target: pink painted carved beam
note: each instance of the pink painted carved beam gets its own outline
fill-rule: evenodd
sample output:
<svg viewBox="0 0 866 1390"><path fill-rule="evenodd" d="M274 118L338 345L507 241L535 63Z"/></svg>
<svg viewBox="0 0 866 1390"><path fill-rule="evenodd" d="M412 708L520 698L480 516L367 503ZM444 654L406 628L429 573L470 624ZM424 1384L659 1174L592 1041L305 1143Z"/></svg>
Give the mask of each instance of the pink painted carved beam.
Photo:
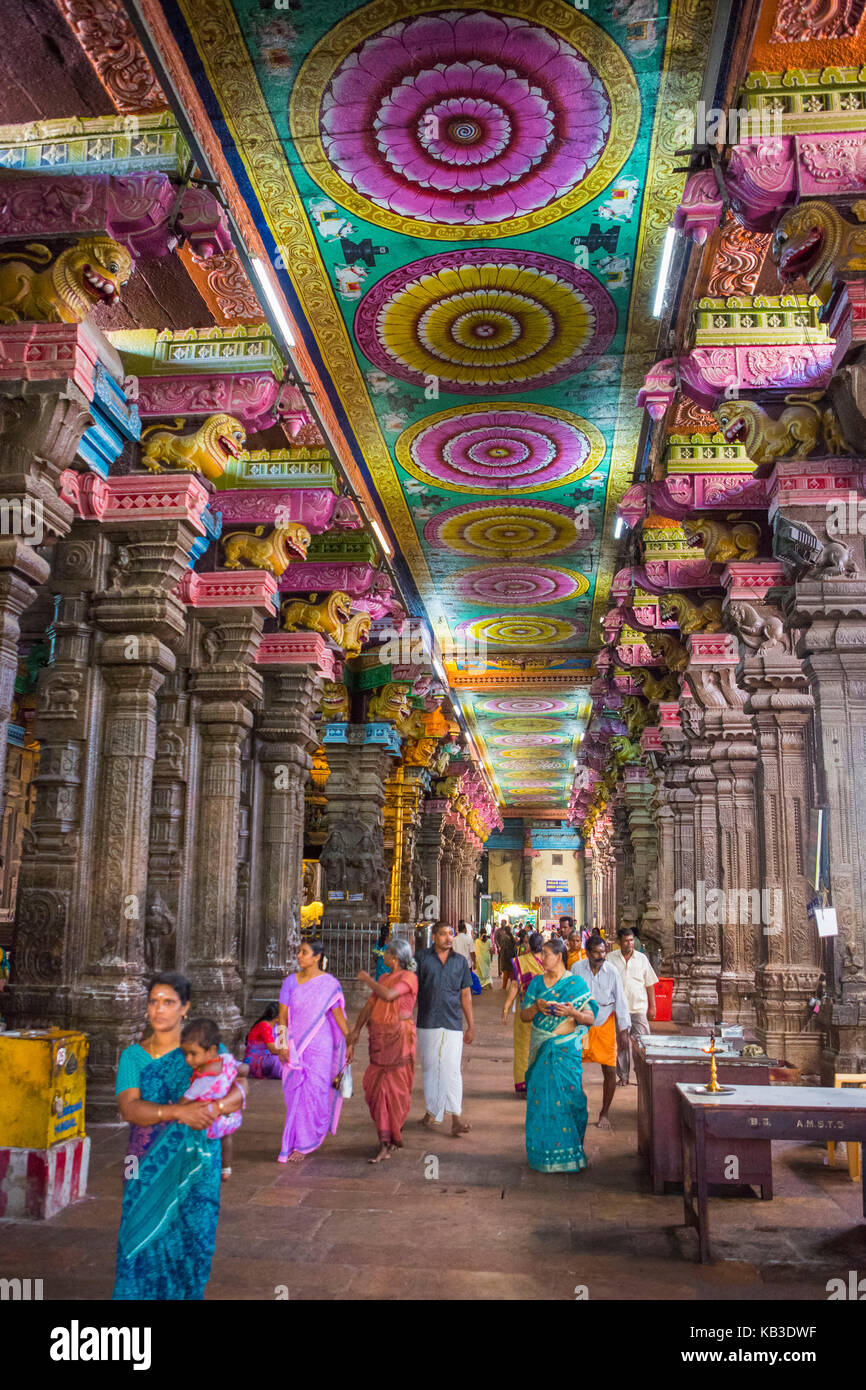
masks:
<svg viewBox="0 0 866 1390"><path fill-rule="evenodd" d="M745 140L733 150L723 177L735 216L746 227L756 231L772 230L784 210L804 199L863 194L866 190L866 151L859 131L800 134ZM722 197L712 170L691 174L673 219L674 228L701 245L719 226L723 212Z"/></svg>
<svg viewBox="0 0 866 1390"><path fill-rule="evenodd" d="M333 524L334 513L339 500L334 492L327 488L284 489L271 487L266 488L232 489L219 492L214 499L214 509L222 512L224 533L229 527L276 523L278 513L282 522L297 522L305 525L312 534L319 534L329 530ZM292 573L299 567L292 565Z"/></svg>
<svg viewBox="0 0 866 1390"><path fill-rule="evenodd" d="M828 503L847 502L852 495L858 498L866 495L866 460L824 457L805 460L777 460L767 481L769 501L769 520L773 520L780 506L789 506L813 508L827 507Z"/></svg>
<svg viewBox="0 0 866 1390"><path fill-rule="evenodd" d="M679 700L675 701L663 701L658 703L659 715L659 729L670 728L678 729L681 727L679 707Z"/></svg>
<svg viewBox="0 0 866 1390"><path fill-rule="evenodd" d="M29 381L67 379L73 382L91 402L94 398L96 365L100 355L100 344L86 323L72 325L63 323L25 323L0 326L0 380L21 379Z"/></svg>
<svg viewBox="0 0 866 1390"><path fill-rule="evenodd" d="M172 253L183 239L200 260L229 251L233 244L223 208L209 190L189 187L182 193L165 172L149 171L119 176L104 174L80 175L23 174L5 177L0 185L0 239L13 238L73 237L105 233L126 246L134 257L162 258Z"/></svg>
<svg viewBox="0 0 866 1390"><path fill-rule="evenodd" d="M725 395L735 395L744 390L825 388L833 371L833 343L827 342L785 345L775 343L704 347L697 347L679 360L679 374L683 391L700 406L713 411ZM677 396L677 384L673 359L666 359L655 364L646 375L644 385L637 394L637 405L645 407L653 420L661 420Z"/></svg>
<svg viewBox="0 0 866 1390"><path fill-rule="evenodd" d="M675 520L682 520L697 511L729 508L765 510L767 505L766 485L764 479L757 479L751 474L708 474L669 474L663 481L646 484L637 484L628 489L618 505L617 512L630 529L645 519L647 512L647 485L650 491L648 511Z"/></svg>
<svg viewBox="0 0 866 1390"><path fill-rule="evenodd" d="M274 597L278 591L275 576L264 570L248 570L232 573L221 572L211 573L188 570L174 592L187 605L196 608L263 608L268 616L274 616Z"/></svg>
<svg viewBox="0 0 866 1390"><path fill-rule="evenodd" d="M662 745L658 726L646 726L642 732L640 742L641 750L645 753L649 752L660 753L664 752L664 747Z"/></svg>
<svg viewBox="0 0 866 1390"><path fill-rule="evenodd" d="M689 653L691 666L736 666L740 659L738 643L733 633L696 633L686 637L686 643Z"/></svg>
<svg viewBox="0 0 866 1390"><path fill-rule="evenodd" d="M281 592L290 593L330 592L337 590L348 593L352 598L358 598L369 593L377 572L371 564L357 564L322 561L300 561L291 564L279 578L279 588Z"/></svg>
<svg viewBox="0 0 866 1390"><path fill-rule="evenodd" d="M785 586L787 582L784 566L778 561L742 561L729 563L723 571L722 582L726 590L726 602L756 600L763 601L771 589Z"/></svg>
<svg viewBox="0 0 866 1390"><path fill-rule="evenodd" d="M271 667L282 666L312 665L323 678L330 681L337 679L335 672L336 654L329 648L321 635L311 632L299 631L292 633L283 632L264 635L258 649L256 659L258 665Z"/></svg>
<svg viewBox="0 0 866 1390"><path fill-rule="evenodd" d="M627 567L619 571L615 577L611 589L611 596L618 607L630 602L635 585L654 595L662 595L671 590L711 587L717 587L719 583L719 566L711 564L701 557L693 559L684 558L650 561L641 566Z"/></svg>
<svg viewBox="0 0 866 1390"><path fill-rule="evenodd" d="M303 420L308 420L300 391L292 385L279 383L270 372L222 373L197 373L184 375L144 376L138 378L138 404L141 417L155 419L203 415L224 412L242 420L250 432L262 431L275 423L288 422L290 435L296 425L299 430Z"/></svg>
<svg viewBox="0 0 866 1390"><path fill-rule="evenodd" d="M134 475L104 479L90 472L82 473L67 468L60 474L60 495L83 520L98 520L107 526L128 525L139 520L184 520L200 535L206 534L202 515L210 499L210 494L197 478L187 474L152 476Z"/></svg>

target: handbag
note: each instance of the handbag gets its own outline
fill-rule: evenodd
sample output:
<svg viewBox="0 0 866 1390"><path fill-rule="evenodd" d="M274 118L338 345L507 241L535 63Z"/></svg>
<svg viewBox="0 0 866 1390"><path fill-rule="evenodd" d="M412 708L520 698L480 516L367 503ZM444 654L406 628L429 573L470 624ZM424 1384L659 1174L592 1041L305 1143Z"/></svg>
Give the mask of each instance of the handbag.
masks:
<svg viewBox="0 0 866 1390"><path fill-rule="evenodd" d="M347 1063L342 1071L334 1081L334 1085L343 1099L351 1099L353 1095L353 1081L351 1064Z"/></svg>

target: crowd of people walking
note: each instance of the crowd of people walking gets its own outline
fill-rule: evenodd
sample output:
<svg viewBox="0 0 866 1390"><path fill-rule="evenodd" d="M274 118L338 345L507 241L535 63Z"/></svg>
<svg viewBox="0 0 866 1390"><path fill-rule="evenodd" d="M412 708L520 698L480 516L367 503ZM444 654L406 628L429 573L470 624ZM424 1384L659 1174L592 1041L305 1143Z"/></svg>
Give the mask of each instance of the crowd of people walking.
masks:
<svg viewBox="0 0 866 1390"><path fill-rule="evenodd" d="M606 1129L617 1085L629 1083L632 1040L644 1036L655 1013L655 974L630 929L620 929L618 949L609 953L602 934L576 931L572 920L564 917L549 937L527 924L501 922L491 933L436 923L430 946L414 952L408 941L381 933L374 952L374 974L361 971L357 978L370 994L351 1027L341 984L328 970L321 941L302 942L295 972L285 977L278 1003L268 1005L249 1030L243 1064L231 1058L212 1019L191 1018L191 985L178 973L157 974L149 989L146 1036L121 1055L116 1086L119 1113L130 1125L114 1295L116 1299L202 1299L215 1243L222 1182L231 1176L232 1135L242 1122L248 1078L280 1080L287 1113L277 1162L300 1164L337 1130L344 1097L352 1094L351 1066L363 1031L367 1031L369 1061L363 1077L363 1092L379 1144L369 1163L381 1164L402 1148L418 1060L426 1108L420 1124L429 1128L450 1117L450 1134L458 1139L472 1130L463 1115L463 1049L474 1041L473 996L493 987L494 960L503 992L502 1024L514 1032L514 1091L526 1100L525 1137L528 1166L544 1173L579 1171L587 1166L584 1143L588 1114L581 1073L585 1060L601 1063L604 1095L596 1125Z"/></svg>

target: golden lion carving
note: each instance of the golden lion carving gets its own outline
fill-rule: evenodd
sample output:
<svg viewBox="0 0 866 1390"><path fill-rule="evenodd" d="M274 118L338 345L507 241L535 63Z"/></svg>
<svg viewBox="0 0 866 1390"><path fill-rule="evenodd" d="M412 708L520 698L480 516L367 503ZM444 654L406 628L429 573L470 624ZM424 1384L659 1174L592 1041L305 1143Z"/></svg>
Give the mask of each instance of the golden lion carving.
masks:
<svg viewBox="0 0 866 1390"><path fill-rule="evenodd" d="M679 686L674 676L670 673L666 673L660 677L654 676L651 672L641 669L634 669L629 673L635 681L641 688L643 695L651 702L669 701L678 699L680 692Z"/></svg>
<svg viewBox="0 0 866 1390"><path fill-rule="evenodd" d="M371 615L366 612L360 612L352 616L345 624L341 642L346 658L350 659L359 656L363 643L369 638L371 625Z"/></svg>
<svg viewBox="0 0 866 1390"><path fill-rule="evenodd" d="M403 759L404 765L425 767L429 765L435 753L437 741L433 738L423 737L410 739Z"/></svg>
<svg viewBox="0 0 866 1390"><path fill-rule="evenodd" d="M670 672L676 673L685 671L689 663L689 655L687 649L669 633L656 632L647 634L647 644L657 660L664 663Z"/></svg>
<svg viewBox="0 0 866 1390"><path fill-rule="evenodd" d="M650 709L639 696L628 696L623 699L621 709L621 716L626 725L629 738L633 740L638 739L642 731L650 722Z"/></svg>
<svg viewBox="0 0 866 1390"><path fill-rule="evenodd" d="M228 457L237 458L244 454L246 433L242 422L222 412L208 417L193 434L183 435L159 426L148 426L142 433L142 439L150 435L142 445L142 462L147 471L160 474L167 468L200 473L211 481L218 479L224 472ZM174 423L178 429L184 422L179 418Z"/></svg>
<svg viewBox="0 0 866 1390"><path fill-rule="evenodd" d="M367 715L368 720L391 722L400 727L410 714L408 696L410 688L408 684L390 683L386 684L372 696L368 704Z"/></svg>
<svg viewBox="0 0 866 1390"><path fill-rule="evenodd" d="M610 739L609 746L613 754L617 766L639 763L642 758L642 751L638 741L632 740L625 736L615 736Z"/></svg>
<svg viewBox="0 0 866 1390"><path fill-rule="evenodd" d="M444 778L435 784L434 792L437 799L452 800L458 794L460 785L462 780L460 776L452 775Z"/></svg>
<svg viewBox="0 0 866 1390"><path fill-rule="evenodd" d="M847 222L834 207L820 200L806 200L784 213L776 227L771 247L771 256L778 269L779 280L790 284L803 275L810 290L826 305L832 296L837 280L860 279L866 271L866 229ZM854 203L852 210L860 222L866 221L866 203Z"/></svg>
<svg viewBox="0 0 866 1390"><path fill-rule="evenodd" d="M243 567L244 562L253 568L267 570L279 579L291 563L292 555L304 559L311 539L310 532L301 523L291 522L274 528L267 536L263 536L264 526L257 527L253 533L245 532L232 533L223 539L224 568L238 570Z"/></svg>
<svg viewBox="0 0 866 1390"><path fill-rule="evenodd" d="M472 809L467 816L466 819L471 829L476 836L483 841L487 839L489 834L489 830L480 813L477 809Z"/></svg>
<svg viewBox="0 0 866 1390"><path fill-rule="evenodd" d="M344 627L351 616L351 600L349 595L342 591L335 591L316 604L303 600L291 600L284 606L282 628L287 631L302 629L319 633L332 638L337 645L341 645Z"/></svg>
<svg viewBox="0 0 866 1390"><path fill-rule="evenodd" d="M21 252L0 252L0 286L0 323L11 324L22 321L80 323L99 304L116 302L121 286L129 280L133 269L133 260L128 250L113 239L105 236L84 237L62 252L52 261L53 252L44 243L30 243ZM27 261L43 265L44 269L39 271Z"/></svg>
<svg viewBox="0 0 866 1390"><path fill-rule="evenodd" d="M427 737L427 715L423 709L410 708L408 714L399 722L398 727L401 734L411 739L417 739Z"/></svg>
<svg viewBox="0 0 866 1390"><path fill-rule="evenodd" d="M747 561L757 557L760 534L759 527L753 523L739 522L727 524L711 517L686 518L682 523L683 529L691 545L701 543L707 562L725 564L731 561Z"/></svg>
<svg viewBox="0 0 866 1390"><path fill-rule="evenodd" d="M323 722L348 722L350 717L350 699L347 687L344 683L325 682L320 705Z"/></svg>
<svg viewBox="0 0 866 1390"><path fill-rule="evenodd" d="M806 458L817 446L822 433L831 454L849 452L833 410L829 405L820 408L821 393L791 393L784 398L788 405L775 420L755 401L735 399L723 401L714 413L726 442L742 444L751 462L760 465L781 458Z"/></svg>
<svg viewBox="0 0 866 1390"><path fill-rule="evenodd" d="M684 593L674 592L661 597L660 612L664 621L675 617L682 636L703 632L719 632L723 630L723 617L722 600L714 597L695 605Z"/></svg>

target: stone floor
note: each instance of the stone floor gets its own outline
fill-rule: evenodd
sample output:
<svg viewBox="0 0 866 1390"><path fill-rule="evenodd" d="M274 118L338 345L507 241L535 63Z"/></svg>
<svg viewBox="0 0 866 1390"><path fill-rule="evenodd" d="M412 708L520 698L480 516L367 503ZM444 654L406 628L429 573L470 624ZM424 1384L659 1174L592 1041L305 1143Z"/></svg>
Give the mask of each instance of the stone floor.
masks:
<svg viewBox="0 0 866 1390"><path fill-rule="evenodd" d="M253 1082L245 1122L236 1140L234 1176L225 1187L208 1299L272 1300L280 1287L292 1299L574 1299L576 1286L586 1285L590 1299L729 1300L825 1300L827 1280L863 1266L866 1249L859 1185L849 1181L846 1168L827 1169L824 1147L814 1144L774 1145L775 1196L772 1202L730 1195L711 1202L711 1227L720 1259L705 1268L695 1262L696 1234L683 1228L681 1196L653 1196L636 1151L636 1087L617 1091L610 1135L587 1128L588 1171L579 1175L542 1175L527 1169L523 1145L524 1104L512 1090L510 1033L499 1022L502 993L476 1000L477 1042L465 1052L465 1113L474 1130L461 1140L421 1130L416 1121L424 1111L418 1082L403 1153L375 1168L366 1163L376 1144L361 1090L344 1107L339 1133L296 1170L275 1164L284 1113L278 1082ZM0 1221L0 1276L42 1278L46 1300L108 1299L112 1288L124 1135L121 1126L95 1126L89 1196L45 1225ZM584 1073L592 1120L598 1113L601 1069L591 1064Z"/></svg>

